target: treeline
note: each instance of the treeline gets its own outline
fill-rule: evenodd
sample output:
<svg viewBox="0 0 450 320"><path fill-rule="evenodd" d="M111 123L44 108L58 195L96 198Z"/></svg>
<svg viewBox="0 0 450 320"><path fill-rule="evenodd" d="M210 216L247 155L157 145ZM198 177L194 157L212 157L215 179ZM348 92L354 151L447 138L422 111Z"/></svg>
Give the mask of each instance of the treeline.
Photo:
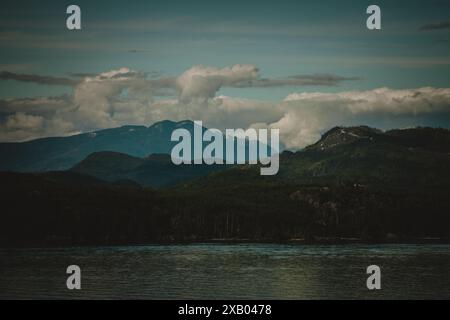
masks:
<svg viewBox="0 0 450 320"><path fill-rule="evenodd" d="M36 175L2 174L0 228L0 245L5 246L89 245L136 244L160 243L164 242L207 241L218 239L245 239L253 241L288 241L294 239L302 239L313 242L321 238L358 238L369 241L394 240L423 237L450 238L450 200L446 191L404 193L371 190L363 186L351 184L338 186L274 185L237 185L221 188L156 190L134 186L104 184L100 183L44 178Z"/></svg>

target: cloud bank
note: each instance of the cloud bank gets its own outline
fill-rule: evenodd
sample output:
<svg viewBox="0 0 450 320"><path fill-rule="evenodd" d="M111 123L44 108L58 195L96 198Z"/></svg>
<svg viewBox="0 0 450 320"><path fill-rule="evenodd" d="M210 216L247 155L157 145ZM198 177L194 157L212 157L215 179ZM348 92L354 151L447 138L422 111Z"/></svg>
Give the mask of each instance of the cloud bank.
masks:
<svg viewBox="0 0 450 320"><path fill-rule="evenodd" d="M428 31L438 30L445 29L449 29L450 27L450 21L442 21L444 22L439 22L435 23L427 24L420 27L419 30Z"/></svg>
<svg viewBox="0 0 450 320"><path fill-rule="evenodd" d="M332 85L351 79L332 75L312 75L294 76L283 79L265 79L260 77L258 67L251 65L236 65L220 68L204 66L194 66L176 77L148 79L145 73L125 68L110 71L95 75L83 75L74 86L73 94L56 97L43 97L0 100L0 141L21 141L39 137L68 135L82 132L131 124L147 125L166 119L177 121L188 119L203 121L204 125L220 129L235 128L263 127L280 129L281 142L289 149L299 149L317 141L323 132L336 125L370 125L384 129L423 125L437 125L450 128L450 88L435 88L429 87L400 90L384 88L362 91L349 91L337 93L311 93L299 92L290 94L281 101L263 101L217 95L222 87L257 87L319 85Z"/></svg>
<svg viewBox="0 0 450 320"><path fill-rule="evenodd" d="M7 71L0 71L0 80L12 80L24 82L31 82L39 84L50 85L62 85L69 86L76 85L79 81L71 79L59 77L45 76L30 74L23 74L15 73Z"/></svg>

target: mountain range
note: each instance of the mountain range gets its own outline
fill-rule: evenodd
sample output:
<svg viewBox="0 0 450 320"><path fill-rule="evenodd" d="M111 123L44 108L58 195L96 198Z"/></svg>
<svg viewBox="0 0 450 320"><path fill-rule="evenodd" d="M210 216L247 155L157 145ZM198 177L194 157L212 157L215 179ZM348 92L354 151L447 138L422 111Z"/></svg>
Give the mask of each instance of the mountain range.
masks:
<svg viewBox="0 0 450 320"><path fill-rule="evenodd" d="M68 170L83 160L95 161L95 157L108 157L113 161L113 153L123 154L137 158L146 158L148 162L154 162L157 166L162 163L160 155L169 154L178 141L171 141L171 134L176 129L186 129L191 135L191 154L194 155L194 122L189 120L177 122L166 120L154 124L149 127L131 125L97 131L65 137L52 137L17 143L0 143L0 171L33 172L38 172ZM223 154L226 155L226 148L225 137L223 134ZM251 157L248 151L248 145L246 145L245 159L247 160ZM90 155L107 151L112 153L97 155L86 159ZM180 171L199 171L195 169L184 169ZM121 157L124 162L129 163L127 157ZM203 148L210 142L202 141ZM201 169L200 171L210 172L209 170ZM203 133L208 128L202 127ZM235 142L241 140L241 138L236 138ZM148 158L151 154L157 156ZM179 170L172 167L175 171Z"/></svg>
<svg viewBox="0 0 450 320"><path fill-rule="evenodd" d="M88 140L97 138L85 135L28 142L27 146L47 146L41 152L60 149L78 157L66 157L67 162L63 171L13 172L0 172L2 205L0 217L0 245L12 246L155 243L181 241L210 241L214 239L246 239L252 241L283 241L297 239L308 241L349 238L371 241L396 241L428 237L450 239L450 197L450 132L444 129L423 128L383 131L363 126L332 128L315 144L296 152L285 151L280 154L280 170L276 176L260 176L259 165L210 166L204 165L172 165L163 137L169 137L162 129L166 126L171 129L177 123L163 122L164 126L151 128L140 127L140 135L146 139L160 142L158 148L167 152L144 155L144 148L139 155L98 149L82 158L81 148L86 153L94 144ZM103 141L138 152L138 140L129 126L98 132ZM36 154L41 160L39 169L46 168L52 161L43 154ZM63 147L63 141L82 140L87 144L70 144L73 148ZM158 131L157 138L148 138L147 130ZM123 134L120 144L111 137L119 137Z"/></svg>
<svg viewBox="0 0 450 320"><path fill-rule="evenodd" d="M239 178L239 181L256 184L270 183L295 184L332 184L355 183L367 186L375 186L379 188L397 188L409 190L416 188L443 188L450 187L450 130L435 128L419 128L399 130L383 131L363 126L357 127L335 127L325 133L319 141L303 150L295 152L285 151L280 156L280 169L278 174L272 178L263 177L259 176L257 167L248 165L233 168L207 176L195 182L192 187L202 185L227 185Z"/></svg>
<svg viewBox="0 0 450 320"><path fill-rule="evenodd" d="M52 137L17 143L0 143L0 171L38 172L43 171L66 170L72 167L93 153L103 151L109 151L123 153L135 157L146 157L151 154L169 154L176 143L170 141L171 133L178 128L183 128L193 132L193 121L172 122L167 120L156 123L149 127L132 125L86 133L65 137Z"/></svg>
<svg viewBox="0 0 450 320"><path fill-rule="evenodd" d="M227 166L223 165L173 165L169 154L175 143L170 141L171 132L178 127L193 132L193 121L176 122L162 121L149 127L141 126L127 126L68 137L40 139L22 143L0 143L0 171L37 172L70 170L70 172L92 177L110 183L132 183L155 188L177 185L182 182L197 187L204 185L234 184L236 179L243 183L337 183L351 181L366 185L378 185L384 187L441 187L449 184L450 133L447 129L433 128L421 128L399 129L384 132L380 130L364 126L346 127L335 127L326 132L319 141L297 152L284 151L280 156L280 172L274 177L260 177L258 165Z"/></svg>

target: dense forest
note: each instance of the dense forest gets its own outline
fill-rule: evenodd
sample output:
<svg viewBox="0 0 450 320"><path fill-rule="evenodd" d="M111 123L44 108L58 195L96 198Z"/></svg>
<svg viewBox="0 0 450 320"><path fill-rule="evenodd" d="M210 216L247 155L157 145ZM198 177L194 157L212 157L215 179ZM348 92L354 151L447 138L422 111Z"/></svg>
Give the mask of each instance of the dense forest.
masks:
<svg viewBox="0 0 450 320"><path fill-rule="evenodd" d="M207 241L217 239L261 241L286 241L297 239L308 241L317 241L321 239L356 238L367 241L393 241L424 237L450 238L450 200L447 192L414 192L410 193L398 192L373 191L359 185L324 186L266 185L260 188L242 185L224 189L218 188L195 190L156 190L129 185L108 185L100 183L68 183L57 181L42 182L46 177L23 174L4 174L1 179L9 184L1 184L2 208L0 231L0 243L4 246L17 246L111 244L138 244L168 242Z"/></svg>

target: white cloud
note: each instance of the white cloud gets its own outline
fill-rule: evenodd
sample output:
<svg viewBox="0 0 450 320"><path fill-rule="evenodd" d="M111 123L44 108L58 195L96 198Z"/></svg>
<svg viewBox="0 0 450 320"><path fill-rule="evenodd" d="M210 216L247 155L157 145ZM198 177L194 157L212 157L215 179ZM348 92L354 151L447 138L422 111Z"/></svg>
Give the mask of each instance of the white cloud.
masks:
<svg viewBox="0 0 450 320"><path fill-rule="evenodd" d="M19 112L12 115L8 116L5 126L10 129L29 129L38 130L41 128L44 121L44 118L39 116L28 115L24 113L20 112Z"/></svg>
<svg viewBox="0 0 450 320"><path fill-rule="evenodd" d="M351 91L336 93L294 93L287 96L283 101L273 102L215 95L224 86L241 86L245 81L257 85L260 80L257 67L250 65L236 65L231 67L221 68L194 66L177 77L161 79L147 79L143 73L126 68L110 71L94 76L86 76L75 86L73 95L56 97L44 97L21 99L12 99L0 101L0 141L17 141L46 136L64 135L130 124L148 125L161 120L202 120L206 127L223 129L230 128L268 127L280 129L281 142L291 149L301 148L316 141L322 133L336 125L371 125L383 129L409 126L437 124L450 127L450 88L424 88L399 90L384 88L362 91ZM172 90L173 97L157 97L162 91Z"/></svg>
<svg viewBox="0 0 450 320"><path fill-rule="evenodd" d="M177 87L179 90L179 100L184 103L188 103L193 101L202 103L209 99L214 97L221 87L226 86L231 86L238 83L253 80L258 78L258 69L253 65L245 65L240 64L230 67L226 67L221 69L213 67L209 67L200 65L194 66L186 71L177 78L176 83Z"/></svg>
<svg viewBox="0 0 450 320"><path fill-rule="evenodd" d="M384 112L400 114L409 113L415 114L448 110L450 98L450 88L442 88L422 87L424 88L413 89L397 90L386 88L380 88L372 90L362 91L353 91L337 93L294 93L287 96L284 100L286 102L323 102L332 101L346 104L352 113L377 112Z"/></svg>
<svg viewBox="0 0 450 320"><path fill-rule="evenodd" d="M73 123L58 117L47 118L43 116L39 116L27 114L20 112L18 112L6 117L6 118L0 126L0 133L1 141L23 141L31 139L52 136L65 136L80 133L80 131L75 128Z"/></svg>
<svg viewBox="0 0 450 320"><path fill-rule="evenodd" d="M281 104L284 113L283 117L276 122L270 124L270 128L280 128L281 139L288 148L301 148L318 140L323 132L336 125L353 125L368 124L385 129L409 125L426 125L430 122L450 124L450 88L436 88L427 87L415 89L397 90L385 88L363 91L353 91L337 93L294 93L287 96Z"/></svg>

